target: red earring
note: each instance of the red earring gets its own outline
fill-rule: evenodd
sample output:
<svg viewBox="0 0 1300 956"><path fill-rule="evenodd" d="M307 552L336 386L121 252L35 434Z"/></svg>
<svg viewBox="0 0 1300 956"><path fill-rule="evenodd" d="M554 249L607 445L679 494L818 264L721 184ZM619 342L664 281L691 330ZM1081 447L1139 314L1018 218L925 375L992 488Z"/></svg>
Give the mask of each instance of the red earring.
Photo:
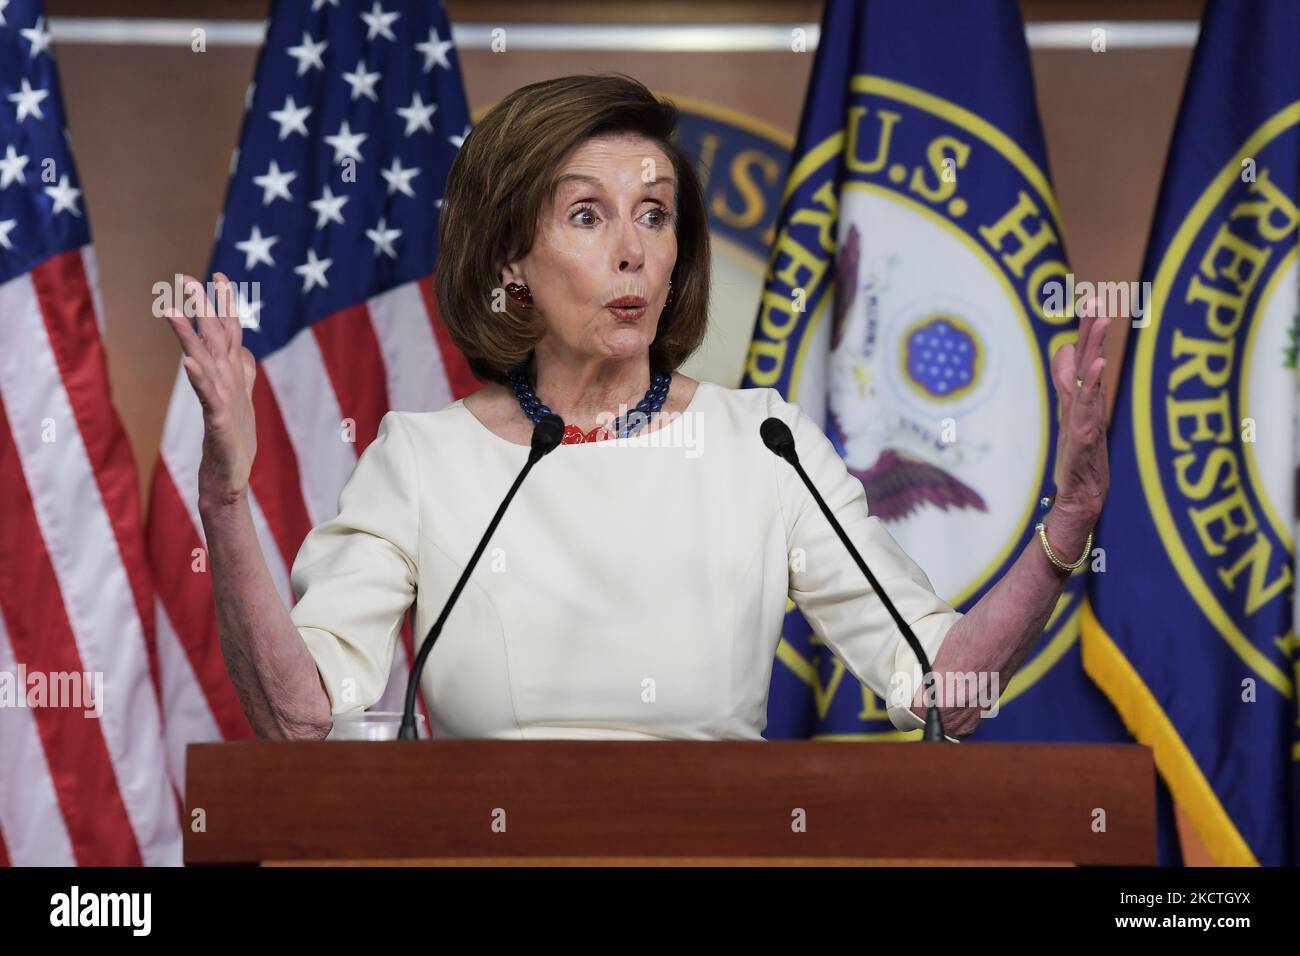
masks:
<svg viewBox="0 0 1300 956"><path fill-rule="evenodd" d="M526 284L517 283L511 282L504 287L507 294L527 308L531 303L531 292Z"/></svg>

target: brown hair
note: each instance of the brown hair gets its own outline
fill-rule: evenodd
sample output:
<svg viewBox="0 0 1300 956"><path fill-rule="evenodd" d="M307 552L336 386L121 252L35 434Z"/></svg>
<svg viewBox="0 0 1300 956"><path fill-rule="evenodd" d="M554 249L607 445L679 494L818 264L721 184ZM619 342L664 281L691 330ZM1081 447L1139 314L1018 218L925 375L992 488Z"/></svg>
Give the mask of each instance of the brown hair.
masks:
<svg viewBox="0 0 1300 956"><path fill-rule="evenodd" d="M552 183L567 155L589 138L606 133L636 133L654 141L671 160L676 178L676 233L678 252L672 276L672 295L661 316L650 354L651 370L674 370L699 347L706 330L711 265L706 203L692 160L675 141L678 110L669 100L656 98L642 83L622 73L559 77L518 88L490 109L468 135L451 166L443 197L435 291L441 318L478 380L507 383L506 370L527 360L546 328L536 309L525 309L504 293L498 293L506 311L494 311L492 290L501 287L501 266L527 254L535 240L540 214L552 195Z"/></svg>

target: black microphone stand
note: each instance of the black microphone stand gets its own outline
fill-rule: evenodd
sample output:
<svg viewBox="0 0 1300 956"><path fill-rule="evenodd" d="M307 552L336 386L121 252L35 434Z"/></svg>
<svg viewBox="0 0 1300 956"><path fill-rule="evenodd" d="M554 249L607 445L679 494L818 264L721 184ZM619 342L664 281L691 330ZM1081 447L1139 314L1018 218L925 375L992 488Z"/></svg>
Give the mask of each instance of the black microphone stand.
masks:
<svg viewBox="0 0 1300 956"><path fill-rule="evenodd" d="M887 594L881 586L799 462L792 433L787 425L779 419L773 417L765 420L760 427L760 433L767 447L792 465L842 542L879 597L906 641L922 665L924 675L934 676L928 656L908 624L904 621ZM932 702L928 704L923 739L929 742L944 742L945 738L938 706Z"/></svg>
<svg viewBox="0 0 1300 956"><path fill-rule="evenodd" d="M564 430L563 420L557 415L551 414L542 418L535 427L528 459L501 503L437 618L424 640L414 660L409 674L402 721L398 736L398 740L417 740L418 736L415 724L415 710L419 679L428 656L450 612L515 494L534 465L543 457L560 444Z"/></svg>

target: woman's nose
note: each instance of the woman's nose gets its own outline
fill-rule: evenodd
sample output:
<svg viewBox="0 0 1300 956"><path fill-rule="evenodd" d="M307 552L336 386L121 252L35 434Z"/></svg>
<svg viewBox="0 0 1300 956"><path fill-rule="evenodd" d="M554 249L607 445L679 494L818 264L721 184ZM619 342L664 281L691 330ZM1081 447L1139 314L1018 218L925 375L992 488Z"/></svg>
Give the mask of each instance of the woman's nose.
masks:
<svg viewBox="0 0 1300 956"><path fill-rule="evenodd" d="M618 268L619 272L639 270L644 263L644 248L634 223L627 219L622 219L618 230L616 244L616 255L618 259Z"/></svg>

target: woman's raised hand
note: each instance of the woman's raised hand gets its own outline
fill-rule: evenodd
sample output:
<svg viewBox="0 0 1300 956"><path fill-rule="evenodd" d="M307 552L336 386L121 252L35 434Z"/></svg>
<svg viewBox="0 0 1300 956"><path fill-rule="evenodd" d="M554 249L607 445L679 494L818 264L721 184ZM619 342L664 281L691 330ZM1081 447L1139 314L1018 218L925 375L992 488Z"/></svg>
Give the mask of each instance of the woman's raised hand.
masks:
<svg viewBox="0 0 1300 956"><path fill-rule="evenodd" d="M188 274L183 277L183 291L191 313L196 315L197 331L184 311L169 310L166 315L185 352L182 364L203 408L205 430L202 457L199 470L199 501L201 505L219 505L235 503L246 493L257 444L252 394L257 368L253 354L242 345L242 332L233 285L223 273L213 274L215 303L209 299L202 284Z"/></svg>
<svg viewBox="0 0 1300 956"><path fill-rule="evenodd" d="M1077 342L1060 348L1051 362L1054 383L1061 405L1056 464L1056 510L1079 519L1083 528L1090 528L1097 520L1109 487L1109 471L1107 441L1107 398L1104 379L1106 361L1102 354L1110 317L1100 315L1098 300L1092 299L1081 304L1079 310L1079 329Z"/></svg>

